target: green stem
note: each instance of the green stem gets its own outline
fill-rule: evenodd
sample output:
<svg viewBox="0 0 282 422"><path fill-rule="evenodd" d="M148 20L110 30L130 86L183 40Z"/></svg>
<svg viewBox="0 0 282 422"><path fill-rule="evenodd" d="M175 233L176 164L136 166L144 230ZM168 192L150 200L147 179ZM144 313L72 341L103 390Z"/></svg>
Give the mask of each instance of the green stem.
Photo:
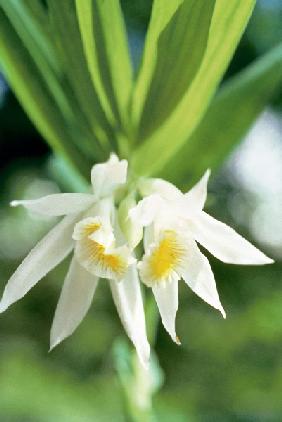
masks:
<svg viewBox="0 0 282 422"><path fill-rule="evenodd" d="M154 393L158 390L162 383L163 375L162 371L159 366L157 358L152 349L149 367L145 368L141 363L135 351L129 347L127 342L123 341L118 341L115 345L115 353L114 360L124 397L125 407L125 411L129 421L136 422L156 422L152 406L152 398ZM153 297L151 295L147 299L145 311L147 327L147 336L152 347L155 344L159 319L159 314Z"/></svg>

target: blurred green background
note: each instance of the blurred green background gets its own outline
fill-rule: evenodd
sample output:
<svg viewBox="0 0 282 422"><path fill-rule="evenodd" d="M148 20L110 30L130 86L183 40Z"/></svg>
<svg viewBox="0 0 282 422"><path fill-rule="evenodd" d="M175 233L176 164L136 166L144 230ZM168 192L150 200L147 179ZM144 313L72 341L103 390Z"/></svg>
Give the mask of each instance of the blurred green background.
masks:
<svg viewBox="0 0 282 422"><path fill-rule="evenodd" d="M223 320L214 310L203 303L181 283L180 292L180 306L177 320L178 332L182 342L181 348L173 344L160 325L157 336L156 351L165 375L163 387L155 396L153 403L156 416L163 421L282 421L282 121L281 116L282 94L278 92L275 99L260 117L248 135L211 180L208 207L211 214L235 228L277 261L274 265L263 267L227 266L209 257L214 270L222 302L227 312L227 321ZM124 335L107 285L101 285L97 292L90 312L74 335L49 354L49 332L55 307L68 263L64 262L44 279L22 300L0 317L0 422L51 422L125 421L123 409L124 403L113 362L113 341ZM9 209L9 200L21 198L33 198L61 190L70 190L69 180L62 175L48 148L26 117L4 80L0 75L0 196L0 278L1 288L29 250L54 223L20 209ZM272 47L282 38L282 4L280 0L260 0L227 73L226 78L235 74ZM123 0L123 6L127 21L133 59L137 66L149 17L151 2L147 0Z"/></svg>

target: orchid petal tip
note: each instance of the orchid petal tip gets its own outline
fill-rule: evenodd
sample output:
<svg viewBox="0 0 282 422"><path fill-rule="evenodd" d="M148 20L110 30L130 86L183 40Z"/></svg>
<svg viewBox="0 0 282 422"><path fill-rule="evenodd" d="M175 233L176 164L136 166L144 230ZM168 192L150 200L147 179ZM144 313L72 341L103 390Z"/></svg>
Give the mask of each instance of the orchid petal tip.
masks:
<svg viewBox="0 0 282 422"><path fill-rule="evenodd" d="M50 353L62 340L61 338L57 338L57 339L53 341L52 339L50 342L50 347L48 353Z"/></svg>
<svg viewBox="0 0 282 422"><path fill-rule="evenodd" d="M1 304L0 305L0 313L3 313L7 308L8 307Z"/></svg>
<svg viewBox="0 0 282 422"><path fill-rule="evenodd" d="M17 200L14 200L10 202L10 206L13 207L15 207L19 205L21 203Z"/></svg>
<svg viewBox="0 0 282 422"><path fill-rule="evenodd" d="M178 336L175 336L175 343L180 346L181 344L181 342Z"/></svg>

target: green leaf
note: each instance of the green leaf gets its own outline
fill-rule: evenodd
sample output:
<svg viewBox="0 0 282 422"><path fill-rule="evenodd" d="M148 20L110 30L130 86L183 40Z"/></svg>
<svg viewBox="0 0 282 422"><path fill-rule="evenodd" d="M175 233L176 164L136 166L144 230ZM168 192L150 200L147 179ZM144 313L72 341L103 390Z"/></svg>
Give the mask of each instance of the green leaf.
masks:
<svg viewBox="0 0 282 422"><path fill-rule="evenodd" d="M160 127L139 146L132 158L132 164L136 173L140 175L149 175L158 174L166 165L171 158L183 145L202 118L211 98L215 91L232 56L247 23L256 0L217 0L214 13L212 19L207 48L201 66L188 90L185 94L173 113L170 116ZM150 159L145 160L144 157L150 157Z"/></svg>
<svg viewBox="0 0 282 422"><path fill-rule="evenodd" d="M56 153L65 157L71 164L76 166L81 173L88 176L90 165L87 160L76 147L73 142L71 128L68 124L50 93L46 84L42 78L38 69L31 57L0 8L0 65L11 87L16 94L19 101L27 113L34 124Z"/></svg>
<svg viewBox="0 0 282 422"><path fill-rule="evenodd" d="M52 40L49 26L48 17L46 10L41 2L37 0L8 0L10 1L1 0L0 5L8 17L24 43L30 51L34 51L41 59L44 58L48 64L56 73L60 73L61 69L60 65L55 54L54 47Z"/></svg>
<svg viewBox="0 0 282 422"><path fill-rule="evenodd" d="M275 48L239 74L234 77L223 86L211 104L203 119L184 146L173 158L164 171L163 176L183 186L193 182L208 168L215 168L219 166L231 150L242 138L274 94L282 86L282 44Z"/></svg>
<svg viewBox="0 0 282 422"><path fill-rule="evenodd" d="M76 5L79 24L85 52L94 87L98 94L108 119L116 126L116 131L120 130L121 123L125 128L127 125L127 109L132 86L132 68L129 55L128 46L122 12L120 6L119 0L109 0L105 1L95 0L76 0Z"/></svg>
<svg viewBox="0 0 282 422"><path fill-rule="evenodd" d="M60 59L61 55L57 54L57 50L54 44L49 21L47 11L38 0L14 0L8 1L0 0L0 5L14 30L22 42L22 46L27 49L30 56L41 77L43 83L46 87L64 117L72 128L72 132L74 141L79 140L80 142L79 148L87 155L101 159L101 153L97 150L97 146L93 141L93 136L88 128L84 118L81 114L80 109L74 96L71 88L65 79L64 70ZM22 48L20 43L18 48Z"/></svg>
<svg viewBox="0 0 282 422"><path fill-rule="evenodd" d="M42 75L51 93L56 100L63 113L70 118L74 118L72 109L61 86L57 76L61 73L60 65L55 55L55 51L50 38L51 38L47 31L47 14L45 17L39 2L34 0L26 0L25 2L21 0L0 0L0 8L2 8L5 14L27 50L32 57L38 69ZM35 9L36 4L37 8Z"/></svg>
<svg viewBox="0 0 282 422"><path fill-rule="evenodd" d="M135 93L133 98L132 113L136 126L140 126L138 136L139 140L147 136L163 122L171 113L187 91L201 63L207 44L210 24L215 2L214 0L185 0L180 4L179 0L168 2L161 0L154 0L152 16L146 40L143 61L138 79Z"/></svg>
<svg viewBox="0 0 282 422"><path fill-rule="evenodd" d="M93 86L84 53L76 12L75 4L74 0L66 0L58 2L55 0L48 0L48 10L52 27L53 29L52 34L56 41L63 66L68 79L72 87L77 101L90 129L90 137L89 144L93 145L96 138L104 150L104 156L100 159L106 159L112 149L116 149L114 142L114 134L102 108L97 94Z"/></svg>
<svg viewBox="0 0 282 422"><path fill-rule="evenodd" d="M150 22L146 36L145 44L143 53L141 66L138 75L135 87L134 88L132 102L132 117L136 127L138 126L147 96L150 88L150 84L152 80L157 63L157 45L161 34L169 24L180 5L183 0L172 0L170 1L154 0L153 5Z"/></svg>

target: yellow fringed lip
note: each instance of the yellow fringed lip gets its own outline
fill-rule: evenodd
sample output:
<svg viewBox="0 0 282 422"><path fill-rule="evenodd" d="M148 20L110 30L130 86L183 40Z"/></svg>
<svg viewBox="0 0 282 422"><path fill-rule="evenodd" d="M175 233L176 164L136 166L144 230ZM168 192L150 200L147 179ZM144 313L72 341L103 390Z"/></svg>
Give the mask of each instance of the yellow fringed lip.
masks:
<svg viewBox="0 0 282 422"><path fill-rule="evenodd" d="M130 261L129 251L127 247L114 248L114 238L111 226L108 222L96 217L88 217L78 223L75 228L73 237L76 241L75 252L77 258L81 265L94 275L102 278L121 279L125 274Z"/></svg>
<svg viewBox="0 0 282 422"><path fill-rule="evenodd" d="M158 244L152 248L149 254L143 258L143 261L140 267L141 277L144 283L150 286L156 283L168 280L173 274L175 274L185 255L186 251L185 246L182 244L177 235L173 230L165 230Z"/></svg>

